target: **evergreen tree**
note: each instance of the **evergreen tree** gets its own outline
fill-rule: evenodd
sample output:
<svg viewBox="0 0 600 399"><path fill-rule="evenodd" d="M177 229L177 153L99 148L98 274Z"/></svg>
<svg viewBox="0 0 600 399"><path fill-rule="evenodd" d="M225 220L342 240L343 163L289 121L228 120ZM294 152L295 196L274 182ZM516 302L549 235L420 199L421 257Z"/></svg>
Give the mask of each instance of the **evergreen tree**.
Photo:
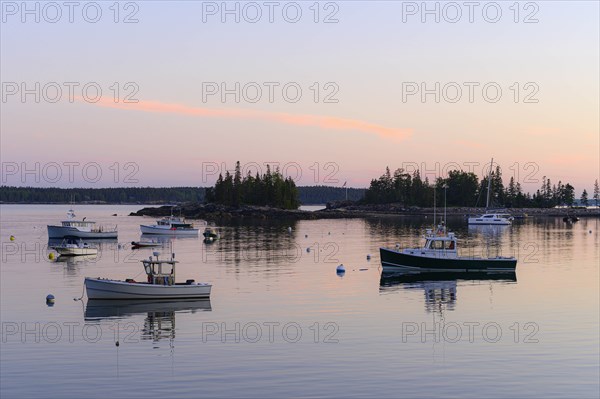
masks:
<svg viewBox="0 0 600 399"><path fill-rule="evenodd" d="M574 191L574 187L567 183L564 188L564 203L569 206L572 206L574 202L575 196Z"/></svg>
<svg viewBox="0 0 600 399"><path fill-rule="evenodd" d="M598 181L596 178L594 185L593 198L595 200L595 204L597 207L600 200L600 188L598 182Z"/></svg>
<svg viewBox="0 0 600 399"><path fill-rule="evenodd" d="M580 201L582 206L588 206L588 194L586 190L584 189L581 195Z"/></svg>

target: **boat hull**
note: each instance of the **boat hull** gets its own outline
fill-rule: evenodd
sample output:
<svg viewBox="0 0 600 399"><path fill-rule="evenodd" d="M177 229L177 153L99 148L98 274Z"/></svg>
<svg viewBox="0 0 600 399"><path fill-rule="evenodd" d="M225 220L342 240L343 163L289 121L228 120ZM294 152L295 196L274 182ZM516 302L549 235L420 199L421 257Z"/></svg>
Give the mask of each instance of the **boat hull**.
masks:
<svg viewBox="0 0 600 399"><path fill-rule="evenodd" d="M503 219L486 219L478 218L474 217L476 218L469 218L468 220L468 224L471 225L511 225L511 221Z"/></svg>
<svg viewBox="0 0 600 399"><path fill-rule="evenodd" d="M437 271L452 272L475 272L479 271L498 272L515 272L517 261L515 258L463 258L459 257L455 258L429 257L412 255L385 248L380 248L380 254L383 271L404 270Z"/></svg>
<svg viewBox="0 0 600 399"><path fill-rule="evenodd" d="M175 229L158 227L156 226L140 225L141 233L144 234L159 235L182 236L198 236L198 229L193 228L189 229Z"/></svg>
<svg viewBox="0 0 600 399"><path fill-rule="evenodd" d="M49 239L57 238L74 237L80 238L99 239L115 239L119 236L117 231L105 231L101 232L87 231L81 231L74 227L57 226L47 225Z"/></svg>
<svg viewBox="0 0 600 399"><path fill-rule="evenodd" d="M138 242L132 241L131 245L135 248L157 247L164 245L162 243L154 242L144 242L140 241Z"/></svg>
<svg viewBox="0 0 600 399"><path fill-rule="evenodd" d="M56 247L52 247L62 256L80 256L93 255L97 255L99 249L95 248L74 248Z"/></svg>
<svg viewBox="0 0 600 399"><path fill-rule="evenodd" d="M210 284L202 283L167 285L159 285L140 283L130 283L121 281L86 277L84 282L88 299L179 299L202 298L209 298L212 286Z"/></svg>

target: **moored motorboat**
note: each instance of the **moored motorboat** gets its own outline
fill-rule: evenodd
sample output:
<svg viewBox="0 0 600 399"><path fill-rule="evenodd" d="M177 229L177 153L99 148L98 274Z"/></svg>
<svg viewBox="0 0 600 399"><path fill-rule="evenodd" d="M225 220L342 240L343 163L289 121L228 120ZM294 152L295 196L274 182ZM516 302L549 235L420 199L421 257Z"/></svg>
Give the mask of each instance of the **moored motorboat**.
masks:
<svg viewBox="0 0 600 399"><path fill-rule="evenodd" d="M487 258L477 257L460 257L457 252L458 240L453 233L445 233L445 227L441 226L435 233L428 229L425 238L425 244L421 248L397 249L380 248L381 263L384 271L403 270L456 272L515 272L517 259L513 257L491 257Z"/></svg>
<svg viewBox="0 0 600 399"><path fill-rule="evenodd" d="M206 239L210 239L212 240L220 238L220 235L214 228L210 227L206 227L203 233L203 235Z"/></svg>
<svg viewBox="0 0 600 399"><path fill-rule="evenodd" d="M150 247L155 247L162 246L163 244L159 242L149 241L132 241L131 244L133 249L145 248Z"/></svg>
<svg viewBox="0 0 600 399"><path fill-rule="evenodd" d="M60 245L51 246L51 248L55 250L62 256L76 256L97 255L98 251L97 247L90 246L87 242L83 242L80 238L79 241L69 240L65 239Z"/></svg>
<svg viewBox="0 0 600 399"><path fill-rule="evenodd" d="M154 251L154 256L141 261L147 276L147 282L137 282L132 279L120 280L115 280L100 278L92 278L86 277L84 282L88 299L174 299L197 298L209 298L212 285L207 283L197 283L193 280L188 280L184 283L177 283L175 279L175 269L177 262L172 254L170 259L165 260L159 259L159 253Z"/></svg>
<svg viewBox="0 0 600 399"><path fill-rule="evenodd" d="M85 217L81 220L75 220L76 215L71 208L67 213L67 220L61 221L61 225L47 225L49 239L57 238L72 237L94 239L112 239L117 238L118 234L116 225L114 228L108 228L97 224L93 221L86 221Z"/></svg>
<svg viewBox="0 0 600 399"><path fill-rule="evenodd" d="M157 220L156 225L140 225L140 227L142 234L186 236L197 236L199 229L195 228L192 223L187 223L184 218L170 216Z"/></svg>

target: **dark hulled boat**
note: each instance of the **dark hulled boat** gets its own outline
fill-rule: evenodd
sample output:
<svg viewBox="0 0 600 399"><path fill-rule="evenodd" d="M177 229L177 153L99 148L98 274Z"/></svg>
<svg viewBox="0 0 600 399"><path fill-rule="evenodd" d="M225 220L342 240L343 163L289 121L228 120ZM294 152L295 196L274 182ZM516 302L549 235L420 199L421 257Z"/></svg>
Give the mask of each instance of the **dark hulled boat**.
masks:
<svg viewBox="0 0 600 399"><path fill-rule="evenodd" d="M422 248L396 249L380 248L380 257L384 271L405 270L451 272L515 272L517 259L513 257L492 257L488 258L470 257L459 257L457 251L458 241L453 232L446 234L444 227L438 229L438 233L433 233L431 229L427 229L426 242Z"/></svg>

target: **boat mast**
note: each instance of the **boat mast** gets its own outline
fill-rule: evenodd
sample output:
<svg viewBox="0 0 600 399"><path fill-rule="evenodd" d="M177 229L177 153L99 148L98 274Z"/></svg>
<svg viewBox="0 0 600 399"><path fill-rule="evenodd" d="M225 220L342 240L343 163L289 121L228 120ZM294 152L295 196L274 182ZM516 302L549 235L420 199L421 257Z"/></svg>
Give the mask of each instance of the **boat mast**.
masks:
<svg viewBox="0 0 600 399"><path fill-rule="evenodd" d="M436 190L435 183L433 187L434 193L434 223L433 228L435 232L437 227L436 224L437 223L436 216Z"/></svg>
<svg viewBox="0 0 600 399"><path fill-rule="evenodd" d="M491 182L491 178L493 162L493 158L492 158L490 166L490 168L488 176L487 198L486 201L486 214L489 207L490 196Z"/></svg>

